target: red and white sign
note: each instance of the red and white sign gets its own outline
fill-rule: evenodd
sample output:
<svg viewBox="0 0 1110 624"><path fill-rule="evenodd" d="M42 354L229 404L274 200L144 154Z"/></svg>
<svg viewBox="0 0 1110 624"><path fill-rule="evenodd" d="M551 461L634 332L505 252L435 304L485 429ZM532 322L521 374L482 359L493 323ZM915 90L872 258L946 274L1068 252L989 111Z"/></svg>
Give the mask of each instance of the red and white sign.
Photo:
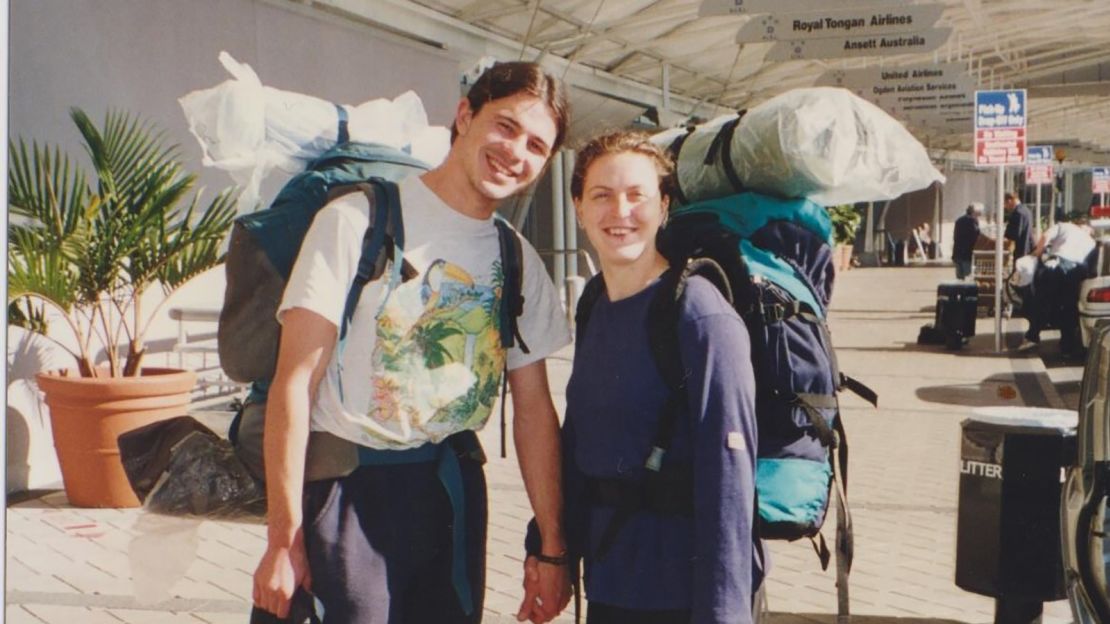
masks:
<svg viewBox="0 0 1110 624"><path fill-rule="evenodd" d="M1110 193L1110 168L1104 167L1097 167L1092 169L1092 192L1095 194L1105 194Z"/></svg>
<svg viewBox="0 0 1110 624"><path fill-rule="evenodd" d="M1025 163L1026 128L1016 128L1012 129L976 129L975 147L976 151L976 165L1004 166L1011 165L1021 165Z"/></svg>
<svg viewBox="0 0 1110 624"><path fill-rule="evenodd" d="M1025 184L1030 185L1043 185L1052 184L1054 180L1054 170L1053 165L1039 164L1027 165L1025 169Z"/></svg>

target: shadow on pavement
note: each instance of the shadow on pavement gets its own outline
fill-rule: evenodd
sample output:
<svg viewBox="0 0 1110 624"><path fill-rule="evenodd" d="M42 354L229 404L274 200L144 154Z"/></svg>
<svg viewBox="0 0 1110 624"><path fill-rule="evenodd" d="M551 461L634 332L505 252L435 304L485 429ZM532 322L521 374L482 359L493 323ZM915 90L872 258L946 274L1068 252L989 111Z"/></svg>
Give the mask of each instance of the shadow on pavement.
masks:
<svg viewBox="0 0 1110 624"><path fill-rule="evenodd" d="M999 405L999 401L1011 401L1021 397L1021 404L1031 407L1054 407L1041 386L1038 372L1015 372L1008 374L996 374L975 383L952 384L922 387L916 390L916 396L922 401L968 407L978 407Z"/></svg>

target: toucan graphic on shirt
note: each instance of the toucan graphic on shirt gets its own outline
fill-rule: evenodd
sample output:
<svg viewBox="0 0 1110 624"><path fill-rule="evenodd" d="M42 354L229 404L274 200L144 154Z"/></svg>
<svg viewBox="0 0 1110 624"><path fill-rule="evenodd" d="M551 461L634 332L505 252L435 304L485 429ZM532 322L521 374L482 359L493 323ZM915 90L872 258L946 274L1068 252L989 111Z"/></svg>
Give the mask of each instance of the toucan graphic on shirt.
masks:
<svg viewBox="0 0 1110 624"><path fill-rule="evenodd" d="M499 309L502 276L499 260L491 268L494 284L479 284L461 267L437 258L421 277L401 284L389 297L379 317L372 357L371 383L374 390L367 410L376 431L383 428L399 440L411 439L414 430L422 431L434 442L458 431L479 427L487 419L496 397L506 355L499 342Z"/></svg>

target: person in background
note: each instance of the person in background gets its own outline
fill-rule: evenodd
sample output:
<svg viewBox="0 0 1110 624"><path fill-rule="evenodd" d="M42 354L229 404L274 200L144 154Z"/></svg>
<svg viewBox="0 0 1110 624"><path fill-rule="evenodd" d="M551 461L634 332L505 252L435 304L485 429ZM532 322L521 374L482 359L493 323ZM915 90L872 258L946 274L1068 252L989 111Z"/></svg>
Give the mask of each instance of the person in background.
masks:
<svg viewBox="0 0 1110 624"><path fill-rule="evenodd" d="M954 225L952 257L956 267L956 278L961 280L971 275L972 271L973 250L980 235L979 219L983 212L983 205L977 201L968 206L965 214L957 219Z"/></svg>
<svg viewBox="0 0 1110 624"><path fill-rule="evenodd" d="M1089 257L1096 250L1096 244L1085 224L1062 222L1054 225L1042 233L1032 253L1040 259L1041 266L1034 277L1034 301L1029 319L1030 327L1024 337L1031 343L1039 342L1041 329L1051 322L1060 329L1060 349L1067 356L1081 355L1078 319L1078 300L1081 283L1087 277Z"/></svg>
<svg viewBox="0 0 1110 624"><path fill-rule="evenodd" d="M596 249L601 266L602 292L592 306L575 351L562 438L567 517L566 532L571 553L584 559L588 624L747 624L753 620L753 593L763 577L753 532L756 452L755 385L747 326L713 284L701 276L690 276L680 303L677 325L682 364L688 378L685 400L678 401L672 442L658 475L680 476L667 488L657 487L645 503L646 460L657 434L662 411L671 394L652 356L648 308L664 286L668 263L655 247L656 236L667 216L669 194L665 184L674 166L664 152L640 133L616 132L595 137L578 152L570 188L579 223ZM528 551L538 547L530 526ZM688 505L659 502L685 500Z"/></svg>
<svg viewBox="0 0 1110 624"><path fill-rule="evenodd" d="M1034 226L1032 214L1028 207L1021 203L1017 194L1013 192L1007 192L1004 197L1004 206L1007 216L1007 220L1004 237L1012 246L1012 258L1015 262L1019 258L1032 252L1034 247Z"/></svg>

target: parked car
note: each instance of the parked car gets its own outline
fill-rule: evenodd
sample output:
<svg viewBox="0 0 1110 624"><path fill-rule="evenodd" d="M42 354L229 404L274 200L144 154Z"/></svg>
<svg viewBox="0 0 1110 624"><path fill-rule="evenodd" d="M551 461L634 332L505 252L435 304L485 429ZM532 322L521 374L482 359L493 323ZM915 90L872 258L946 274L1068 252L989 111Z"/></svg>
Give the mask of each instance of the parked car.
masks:
<svg viewBox="0 0 1110 624"><path fill-rule="evenodd" d="M1061 540L1065 583L1076 624L1110 623L1110 558L1106 557L1110 549L1110 456L1110 323L1093 328L1081 387L1075 458L1067 468L1061 501Z"/></svg>
<svg viewBox="0 0 1110 624"><path fill-rule="evenodd" d="M1081 283L1078 307L1080 326L1081 340L1084 347L1089 347L1095 326L1101 321L1110 320L1110 237L1102 237L1097 240L1096 258L1091 267L1093 275Z"/></svg>

